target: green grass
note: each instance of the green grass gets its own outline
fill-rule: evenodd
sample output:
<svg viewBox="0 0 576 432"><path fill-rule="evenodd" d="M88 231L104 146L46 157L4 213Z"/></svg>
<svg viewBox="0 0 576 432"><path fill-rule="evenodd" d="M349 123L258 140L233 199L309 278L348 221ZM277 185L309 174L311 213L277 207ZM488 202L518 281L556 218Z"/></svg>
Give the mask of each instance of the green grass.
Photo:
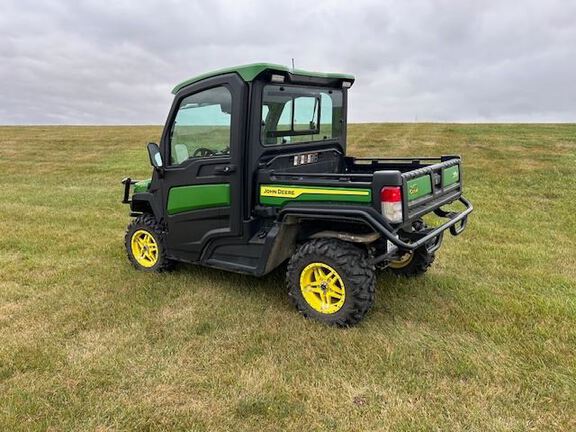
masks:
<svg viewBox="0 0 576 432"><path fill-rule="evenodd" d="M447 237L432 269L423 278L408 280L380 274L376 304L361 325L350 329L328 328L300 317L288 302L281 273L258 279L192 266L182 266L174 273L158 275L138 273L126 262L122 237L129 220L126 207L120 204L122 177L147 178L150 173L144 143L159 139L159 127L0 127L0 222L0 430L227 430L232 431L401 430L574 430L576 426L576 125L487 125L371 124L350 127L350 153L358 155L431 155L458 153L463 154L465 190L476 208L466 232L458 238Z"/></svg>

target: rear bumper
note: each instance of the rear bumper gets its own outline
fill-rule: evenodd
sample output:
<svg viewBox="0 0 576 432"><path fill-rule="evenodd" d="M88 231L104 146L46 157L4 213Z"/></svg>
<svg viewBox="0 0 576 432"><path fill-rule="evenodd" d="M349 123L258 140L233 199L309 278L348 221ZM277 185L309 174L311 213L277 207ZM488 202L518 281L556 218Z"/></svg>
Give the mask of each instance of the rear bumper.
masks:
<svg viewBox="0 0 576 432"><path fill-rule="evenodd" d="M405 251L412 251L428 243L442 235L446 230L450 230L452 235L458 235L465 229L468 215L473 211L473 206L465 197L459 197L454 200L462 203L465 209L460 212L446 212L438 208L430 210L440 217L448 219L444 224L428 232L421 237L414 238L414 241L404 241L398 238L397 230L385 221L381 214L371 207L320 205L313 203L293 203L286 205L278 211L278 220L283 221L290 216L301 218L336 220L357 220L367 224L376 232L389 241L399 249ZM382 259L378 256L379 261L386 260L386 255Z"/></svg>
<svg viewBox="0 0 576 432"><path fill-rule="evenodd" d="M410 243L403 241L393 235L388 235L384 232L381 232L391 243L403 251L412 251L421 247L426 247L430 253L437 250L440 246L444 232L448 229L453 236L457 236L465 230L467 224L468 216L473 210L473 206L471 202L463 197L458 199L466 208L460 212L447 212L439 208L433 210L437 216L448 219L445 223L436 228L428 232L423 236ZM390 258L390 254L388 253L375 257L374 263L377 264Z"/></svg>
<svg viewBox="0 0 576 432"><path fill-rule="evenodd" d="M446 212L438 208L433 212L440 217L447 218L447 222L429 232L425 236L420 238L416 242L407 243L393 236L393 239L387 238L395 245L402 249L409 250L414 250L424 245L445 231L449 229L452 235L456 236L463 232L466 226L468 215L473 211L473 207L470 201L461 196L458 200L466 207L462 212Z"/></svg>

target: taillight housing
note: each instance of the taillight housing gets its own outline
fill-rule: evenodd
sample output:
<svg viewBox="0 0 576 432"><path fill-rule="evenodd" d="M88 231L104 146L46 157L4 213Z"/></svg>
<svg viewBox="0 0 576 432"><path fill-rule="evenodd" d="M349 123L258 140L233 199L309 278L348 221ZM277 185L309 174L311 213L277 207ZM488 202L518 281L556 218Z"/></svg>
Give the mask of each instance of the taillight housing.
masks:
<svg viewBox="0 0 576 432"><path fill-rule="evenodd" d="M386 186L381 189L380 194L381 208L382 214L390 223L399 223L403 221L402 198L401 188L397 186Z"/></svg>

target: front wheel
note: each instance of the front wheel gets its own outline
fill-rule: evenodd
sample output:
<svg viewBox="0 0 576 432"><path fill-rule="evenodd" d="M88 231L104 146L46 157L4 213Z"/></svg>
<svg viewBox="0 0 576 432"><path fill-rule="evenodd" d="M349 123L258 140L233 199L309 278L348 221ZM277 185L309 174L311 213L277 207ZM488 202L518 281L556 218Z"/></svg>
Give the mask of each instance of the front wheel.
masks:
<svg viewBox="0 0 576 432"><path fill-rule="evenodd" d="M172 261L166 258L166 250L164 238L164 233L160 225L152 215L148 214L144 214L134 219L127 229L125 237L125 245L128 257L133 266L139 270L151 272L159 272L169 269L172 265Z"/></svg>
<svg viewBox="0 0 576 432"><path fill-rule="evenodd" d="M334 239L316 239L308 242L301 246L289 262L287 270L287 282L289 296L301 314L305 316L327 324L345 327L356 324L362 319L372 306L374 302L375 284L375 273L374 265L370 262L367 252L350 243Z"/></svg>

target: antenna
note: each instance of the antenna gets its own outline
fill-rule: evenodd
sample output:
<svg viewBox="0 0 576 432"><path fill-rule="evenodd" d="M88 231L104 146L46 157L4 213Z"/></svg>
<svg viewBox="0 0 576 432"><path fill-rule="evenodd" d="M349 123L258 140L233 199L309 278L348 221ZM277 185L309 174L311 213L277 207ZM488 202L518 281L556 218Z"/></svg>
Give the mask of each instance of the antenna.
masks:
<svg viewBox="0 0 576 432"><path fill-rule="evenodd" d="M291 60L292 66L292 70L296 69L295 68L295 62L293 57Z"/></svg>

